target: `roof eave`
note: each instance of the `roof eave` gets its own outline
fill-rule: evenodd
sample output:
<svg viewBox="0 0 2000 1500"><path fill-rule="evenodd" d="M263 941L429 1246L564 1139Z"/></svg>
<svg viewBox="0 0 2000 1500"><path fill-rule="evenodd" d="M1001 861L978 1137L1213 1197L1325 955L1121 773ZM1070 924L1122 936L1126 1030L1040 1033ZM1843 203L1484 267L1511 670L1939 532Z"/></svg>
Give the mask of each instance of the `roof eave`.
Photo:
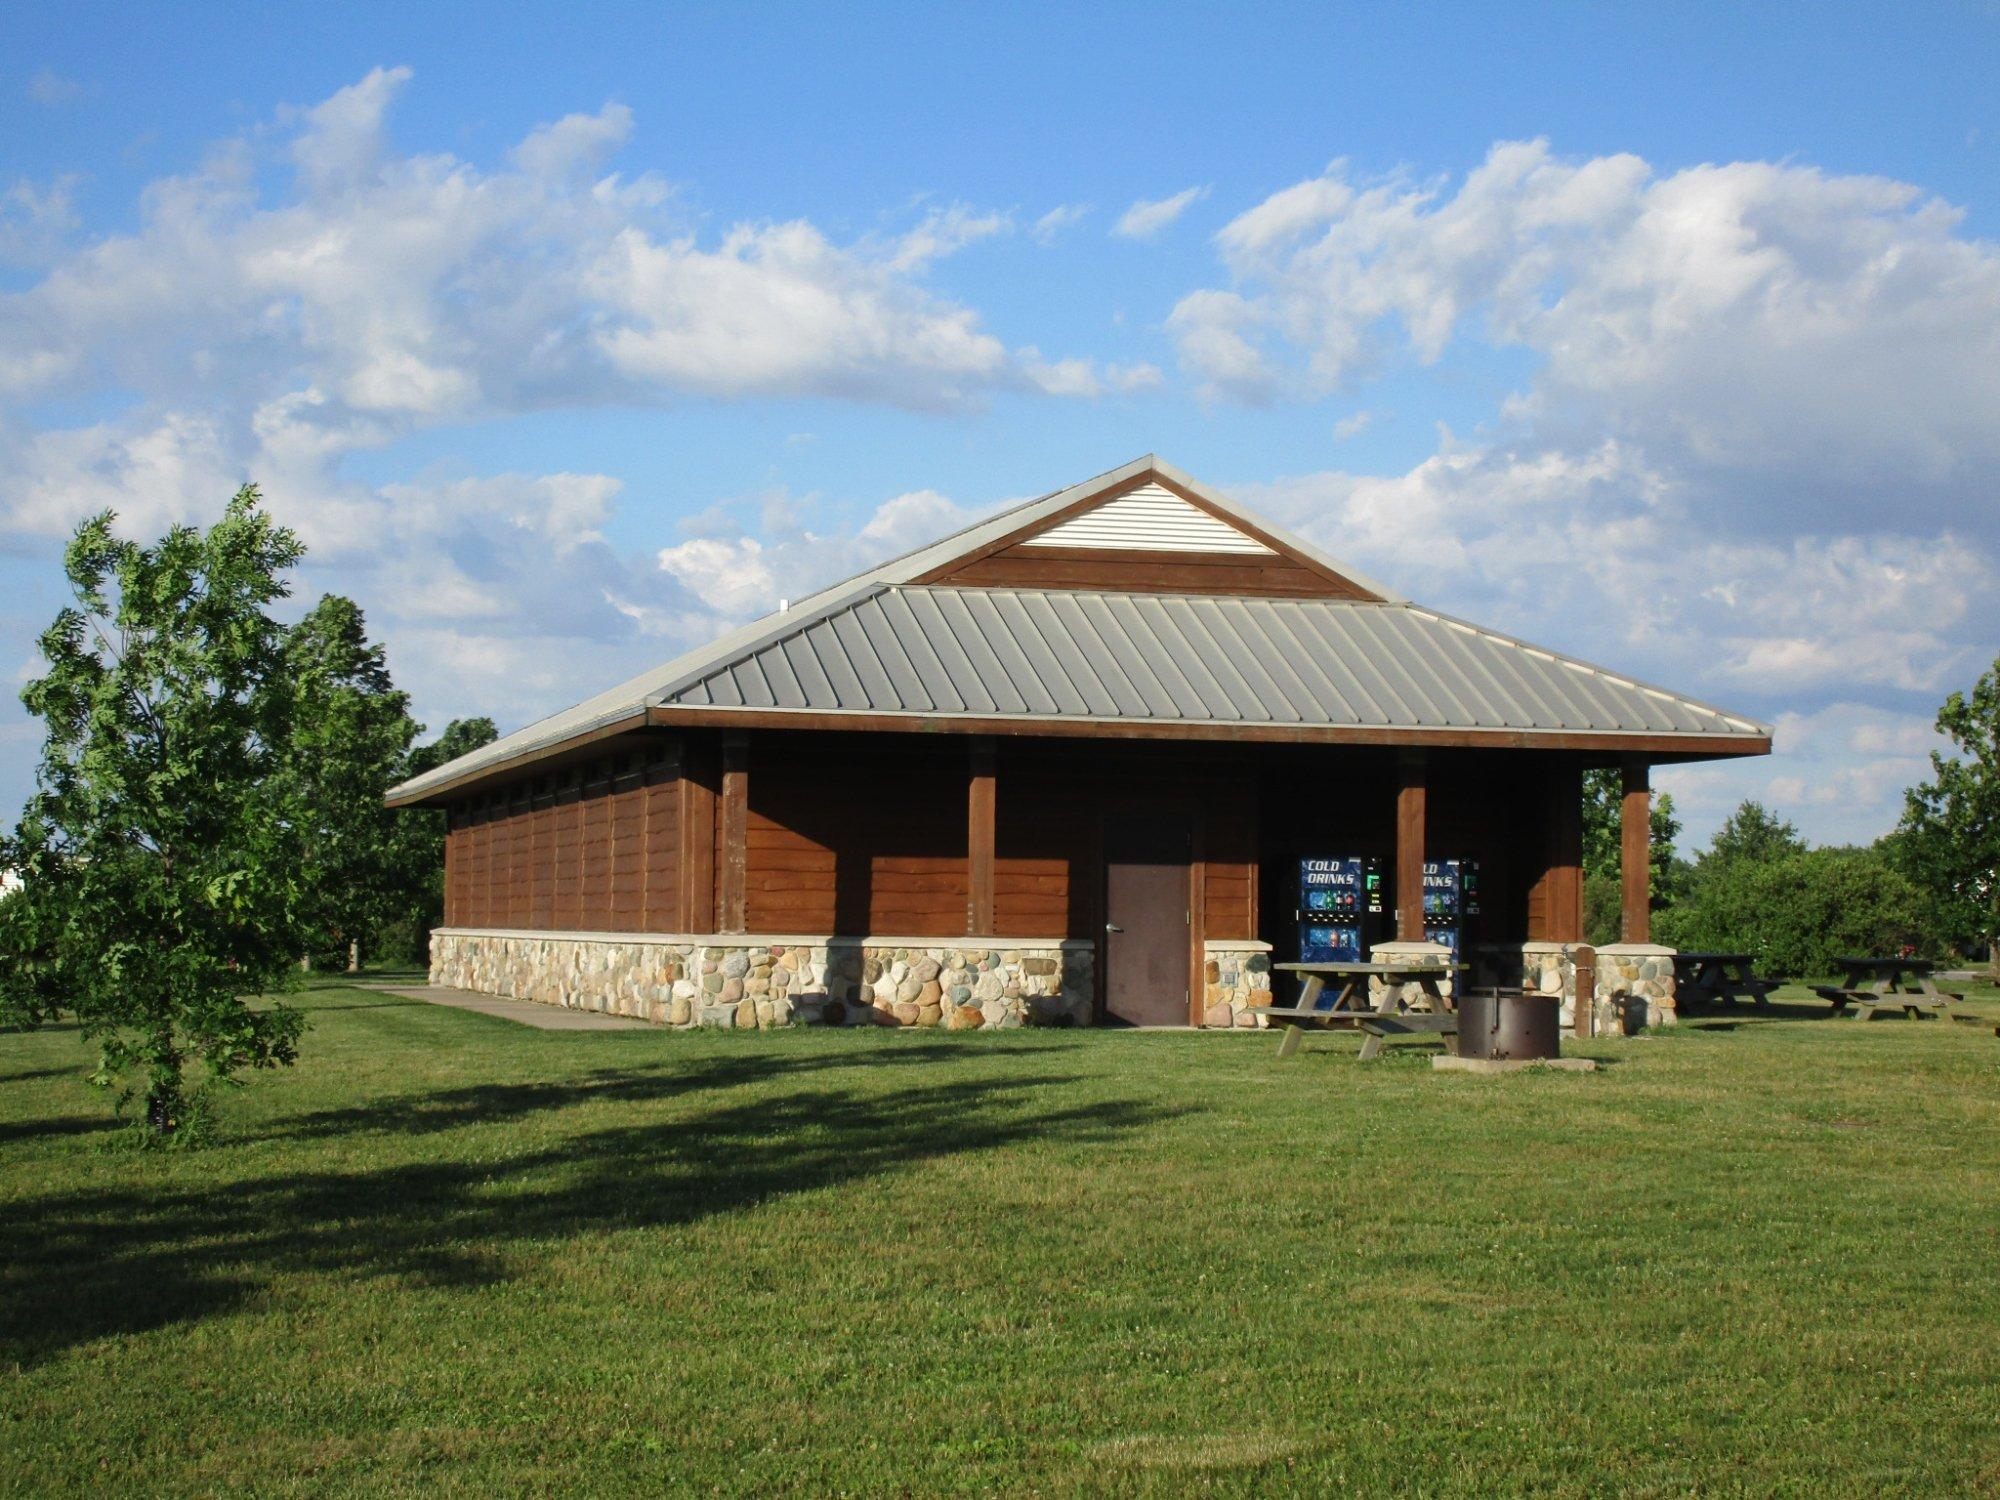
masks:
<svg viewBox="0 0 2000 1500"><path fill-rule="evenodd" d="M1105 718L1078 715L889 713L879 711L673 705L650 708L648 722L661 727L717 727L948 734L1285 743L1580 750L1693 758L1761 755L1771 751L1768 733L1551 729L1491 726L1295 724L1222 720Z"/></svg>

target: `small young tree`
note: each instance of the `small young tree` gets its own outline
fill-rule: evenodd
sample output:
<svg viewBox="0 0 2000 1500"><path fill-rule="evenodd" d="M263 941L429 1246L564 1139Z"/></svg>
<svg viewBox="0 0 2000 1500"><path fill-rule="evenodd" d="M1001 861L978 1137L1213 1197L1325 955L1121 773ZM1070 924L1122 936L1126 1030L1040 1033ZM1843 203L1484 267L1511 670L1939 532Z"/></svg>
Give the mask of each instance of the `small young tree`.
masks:
<svg viewBox="0 0 2000 1500"><path fill-rule="evenodd" d="M300 881L309 946L358 952L360 939L397 915L405 901L399 816L383 804L384 793L400 777L407 753L420 728L408 714L407 695L394 688L382 646L368 642L362 610L344 596L326 595L288 634L284 643L285 664L293 700L290 743L282 765L279 790L298 822L301 851Z"/></svg>
<svg viewBox="0 0 2000 1500"><path fill-rule="evenodd" d="M256 488L245 486L210 530L176 527L150 548L115 537L109 512L83 523L65 552L65 567L75 597L39 639L46 670L21 695L46 732L34 793L0 860L20 873L20 890L0 904L0 1015L20 1025L71 1015L102 1052L94 1082L121 1089L121 1106L143 1078L147 1123L155 1136L171 1136L190 1121L186 1067L198 1059L212 1078L293 1062L302 1019L288 1008L252 1006L243 997L280 987L297 950L297 838L274 777L291 735L281 629L265 608L287 592L280 575L302 555L298 541L263 513Z"/></svg>
<svg viewBox="0 0 2000 1500"><path fill-rule="evenodd" d="M1940 710L1936 729L1953 743L1954 754L1932 753L1933 780L1908 790L1905 811L1893 845L1899 863L1924 893L1938 923L1952 933L1986 948L1990 963L2000 969L2000 659L1967 694L1952 692Z"/></svg>

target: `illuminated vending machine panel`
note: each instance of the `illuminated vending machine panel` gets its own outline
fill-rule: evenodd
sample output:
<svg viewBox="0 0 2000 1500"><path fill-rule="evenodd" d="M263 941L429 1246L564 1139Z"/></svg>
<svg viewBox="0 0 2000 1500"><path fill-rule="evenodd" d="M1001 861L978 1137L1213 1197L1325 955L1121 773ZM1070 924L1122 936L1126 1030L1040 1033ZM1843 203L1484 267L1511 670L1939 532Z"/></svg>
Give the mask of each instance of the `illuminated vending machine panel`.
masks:
<svg viewBox="0 0 2000 1500"><path fill-rule="evenodd" d="M1426 939L1450 948L1453 961L1458 961L1468 930L1480 913L1478 861L1469 859L1425 861L1423 868L1423 915Z"/></svg>
<svg viewBox="0 0 2000 1500"><path fill-rule="evenodd" d="M1383 869L1381 860L1351 856L1338 858L1303 858L1299 867L1299 960L1303 962L1364 962L1384 911Z"/></svg>

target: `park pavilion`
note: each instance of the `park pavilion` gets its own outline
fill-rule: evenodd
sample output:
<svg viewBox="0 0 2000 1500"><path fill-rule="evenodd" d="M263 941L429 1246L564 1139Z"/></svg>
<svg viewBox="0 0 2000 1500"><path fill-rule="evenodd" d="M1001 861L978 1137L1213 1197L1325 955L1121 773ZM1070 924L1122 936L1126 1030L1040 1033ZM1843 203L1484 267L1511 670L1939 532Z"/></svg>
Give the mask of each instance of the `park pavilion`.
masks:
<svg viewBox="0 0 2000 1500"><path fill-rule="evenodd" d="M1400 961L1456 949L1502 978L1560 988L1583 929L1580 780L1587 768L1618 768L1623 784L1623 942L1601 950L1598 984L1645 997L1655 1021L1672 1017L1671 954L1649 942L1647 836L1652 765L1768 753L1766 726L1414 603L1150 456L1016 507L834 586L393 789L393 805L442 809L448 820L444 925L431 936L433 983L682 1025L765 1026L797 1021L989 1028L1025 1024L1250 1025L1280 963L1333 930L1351 949Z"/></svg>

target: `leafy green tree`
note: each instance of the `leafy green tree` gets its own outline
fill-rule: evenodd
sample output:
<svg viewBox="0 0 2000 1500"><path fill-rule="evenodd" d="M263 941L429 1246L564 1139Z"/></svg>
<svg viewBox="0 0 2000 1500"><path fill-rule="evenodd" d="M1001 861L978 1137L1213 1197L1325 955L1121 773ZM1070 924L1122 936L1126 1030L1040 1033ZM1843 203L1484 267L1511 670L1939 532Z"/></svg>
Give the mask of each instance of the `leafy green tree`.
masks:
<svg viewBox="0 0 2000 1500"><path fill-rule="evenodd" d="M1807 850L1794 827L1754 800L1743 801L1681 875L1679 901L1658 925L1662 942L1691 950L1760 953L1766 948L1771 919L1762 905L1761 885L1768 867Z"/></svg>
<svg viewBox="0 0 2000 1500"><path fill-rule="evenodd" d="M1582 838L1585 881L1585 927L1587 939L1596 946L1619 941L1622 921L1622 774L1617 768L1586 770L1583 780ZM1673 852L1681 828L1671 795L1659 792L1652 799L1649 830L1650 904L1655 913L1669 908L1676 899L1680 869Z"/></svg>
<svg viewBox="0 0 2000 1500"><path fill-rule="evenodd" d="M1784 976L1817 976L1833 974L1837 958L1852 954L1881 955L1923 946L1926 935L1921 896L1880 848L1814 848L1768 861L1738 860L1722 885L1739 899L1732 917L1746 941L1721 945L1730 950L1752 952L1767 971Z"/></svg>
<svg viewBox="0 0 2000 1500"><path fill-rule="evenodd" d="M408 809L393 814L393 850L390 861L396 873L396 912L376 933L377 950L410 961L421 961L427 952L428 933L442 922L444 901L444 850L446 830L444 812L433 809ZM397 782L419 776L495 740L498 731L491 718L477 717L451 721L436 740L408 749Z"/></svg>
<svg viewBox="0 0 2000 1500"><path fill-rule="evenodd" d="M1967 694L1952 692L1940 710L1935 726L1953 745L1953 753L1932 752L1932 779L1907 791L1905 811L1894 842L1898 861L1928 898L1940 924L1953 936L1986 947L1990 961L2000 968L2000 659Z"/></svg>
<svg viewBox="0 0 2000 1500"><path fill-rule="evenodd" d="M63 559L76 603L61 610L38 643L46 669L21 695L46 730L34 792L0 859L23 883L0 907L0 1017L28 1026L70 1015L101 1051L93 1082L119 1090L120 1108L143 1082L147 1123L154 1137L172 1136L200 1117L206 1087L189 1096L185 1069L199 1061L213 1080L294 1061L302 1018L291 1008L248 1004L243 996L281 988L298 949L298 833L277 787L291 732L283 630L266 609L288 591L280 576L302 556L299 541L265 514L255 487L243 487L208 531L176 526L151 547L115 537L109 512L80 525Z"/></svg>
<svg viewBox="0 0 2000 1500"><path fill-rule="evenodd" d="M407 754L420 728L409 715L407 695L393 687L383 646L368 642L362 610L349 599L328 594L287 635L283 649L294 702L289 750L281 775L281 792L297 819L302 852L300 876L309 949L359 951L360 939L400 913L408 884L399 816L383 804L384 793L401 775Z"/></svg>
<svg viewBox="0 0 2000 1500"><path fill-rule="evenodd" d="M1699 856L1698 865L1713 868L1737 860L1769 862L1803 852L1807 847L1793 824L1778 817L1755 800L1745 800L1717 831L1706 850Z"/></svg>

